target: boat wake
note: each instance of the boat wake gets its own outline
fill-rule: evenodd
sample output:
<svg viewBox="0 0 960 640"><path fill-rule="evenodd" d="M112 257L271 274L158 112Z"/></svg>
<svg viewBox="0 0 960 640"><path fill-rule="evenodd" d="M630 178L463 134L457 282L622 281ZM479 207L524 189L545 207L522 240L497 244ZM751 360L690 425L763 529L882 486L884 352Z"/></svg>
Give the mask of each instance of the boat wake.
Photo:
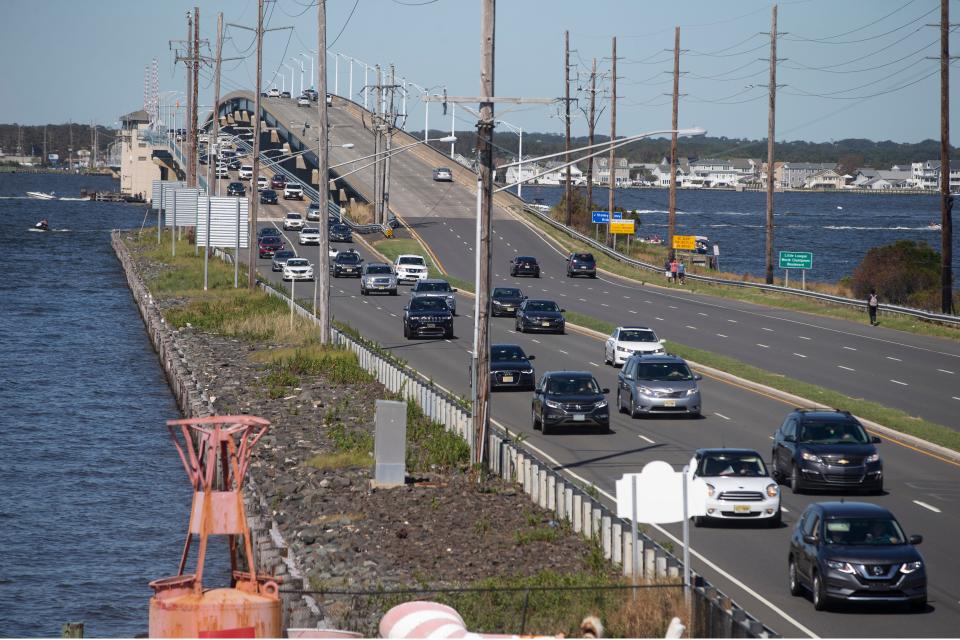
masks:
<svg viewBox="0 0 960 640"><path fill-rule="evenodd" d="M862 231L862 230L871 231L939 231L938 225L932 225L915 227L907 226L860 226L838 225L827 225L822 228L829 230L855 230Z"/></svg>

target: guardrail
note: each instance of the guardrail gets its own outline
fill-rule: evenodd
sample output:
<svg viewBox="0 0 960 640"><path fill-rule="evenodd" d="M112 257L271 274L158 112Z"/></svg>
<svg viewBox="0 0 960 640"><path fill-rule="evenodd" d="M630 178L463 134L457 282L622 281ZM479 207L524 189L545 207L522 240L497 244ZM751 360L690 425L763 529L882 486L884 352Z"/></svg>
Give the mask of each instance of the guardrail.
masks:
<svg viewBox="0 0 960 640"><path fill-rule="evenodd" d="M524 448L523 443L508 431L493 426L488 434L489 470L506 481L517 483L540 507L554 512L557 518L569 522L575 532L599 545L606 559L621 566L624 576L633 575L631 523L618 517L614 511L594 497L590 488L580 486L565 477L550 464ZM418 404L426 416L471 442L472 416L454 395L435 384L423 374L380 353L336 328L331 328L332 343L355 352L363 368L374 375L381 384L404 399ZM693 618L688 625L693 637L754 638L780 637L773 630L764 625L703 578L694 573L692 586ZM652 539L640 533L637 574L646 579L679 578L682 573L680 560ZM268 294L292 304L295 313L315 324L319 321L309 310L291 301L289 295L260 280L259 286ZM218 255L228 260L230 255L217 251Z"/></svg>
<svg viewBox="0 0 960 640"><path fill-rule="evenodd" d="M781 286L731 280L695 274L687 272L685 278L692 280L717 285L756 289L804 297L846 306L865 309L866 305L864 301L833 295ZM611 258L636 268L662 274L663 267L631 258L557 221L530 205L523 205L523 211L540 219L553 227L590 246ZM933 312L890 304L879 304L879 312L903 315L960 327L960 316Z"/></svg>

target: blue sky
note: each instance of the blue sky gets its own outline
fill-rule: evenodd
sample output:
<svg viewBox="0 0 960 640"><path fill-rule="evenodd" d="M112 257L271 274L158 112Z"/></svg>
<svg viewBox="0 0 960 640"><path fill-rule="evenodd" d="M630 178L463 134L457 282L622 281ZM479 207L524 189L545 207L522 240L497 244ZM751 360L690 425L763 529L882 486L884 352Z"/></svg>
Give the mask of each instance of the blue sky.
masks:
<svg viewBox="0 0 960 640"><path fill-rule="evenodd" d="M768 0L658 2L634 0L501 0L497 5L496 94L506 96L558 97L563 95L563 31L569 29L576 85L587 88L591 60L597 57L603 97L609 88L611 36L618 36L618 133L622 135L669 127L673 29L681 26L680 126L703 126L714 136L765 138L767 127L768 36L772 3ZM939 0L785 0L779 3L778 86L777 139L824 141L852 137L910 142L939 136L939 75L938 38ZM109 0L5 0L0 35L0 55L6 63L0 90L0 122L30 124L72 121L112 125L120 115L142 107L144 67L157 58L161 91L185 90L183 68L175 68L167 40L186 37L185 12L201 6L201 37L214 41L217 11L224 11L226 22L254 24L257 1ZM370 65L395 65L397 77L453 95L479 94L479 0L328 0L329 84L333 91L335 54L340 53L340 94L348 93L349 57ZM281 85L278 68L289 85L291 71L280 64L294 65L294 82L299 90L300 67L289 59L316 46L316 11L307 0L268 1L269 27L294 26L293 30L267 33L264 52L264 86ZM247 59L224 64L224 90L253 87L252 33L229 27L224 56L247 55ZM563 131L557 105L497 108L497 116L527 131ZM408 129L422 129L425 112L414 88L407 101ZM200 104L212 103L211 72L203 71ZM435 103L430 109L431 128L451 125ZM363 64L353 64L354 94L363 86ZM951 103L960 108L960 80L953 75ZM458 109L457 128L473 128L468 115ZM585 116L574 119L574 135L586 133ZM609 132L609 109L601 117L597 132ZM951 1L953 21L960 19L960 2ZM958 55L960 39L953 35L951 51Z"/></svg>

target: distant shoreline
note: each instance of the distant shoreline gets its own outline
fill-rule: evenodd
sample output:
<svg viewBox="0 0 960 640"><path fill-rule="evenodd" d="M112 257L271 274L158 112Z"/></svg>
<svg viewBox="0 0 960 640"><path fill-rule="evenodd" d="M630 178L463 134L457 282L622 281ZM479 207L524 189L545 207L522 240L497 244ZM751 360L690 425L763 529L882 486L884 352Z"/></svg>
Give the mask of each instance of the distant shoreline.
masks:
<svg viewBox="0 0 960 640"><path fill-rule="evenodd" d="M785 189L777 188L774 194L789 193L819 193L842 194L878 195L924 195L937 196L941 192L934 190L910 189L863 189L859 188L853 189L801 189L789 188ZM765 187L734 188L728 187L706 187L686 188L678 187L677 192L719 191L724 192L758 192L762 193L766 191ZM669 190L669 187L651 186L638 186L633 185L617 187L616 190ZM552 184L525 184L524 187L552 187L563 188L563 184L556 185ZM606 185L594 185L594 188L607 189ZM585 185L576 185L574 189L585 189Z"/></svg>

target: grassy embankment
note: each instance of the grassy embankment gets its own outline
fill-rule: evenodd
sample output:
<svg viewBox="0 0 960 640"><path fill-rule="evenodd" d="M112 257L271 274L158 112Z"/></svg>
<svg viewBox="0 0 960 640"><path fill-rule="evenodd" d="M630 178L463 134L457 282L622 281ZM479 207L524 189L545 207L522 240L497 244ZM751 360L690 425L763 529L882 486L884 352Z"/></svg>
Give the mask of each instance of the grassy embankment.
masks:
<svg viewBox="0 0 960 640"><path fill-rule="evenodd" d="M473 292L475 284L441 272L434 263L430 255L418 240L411 238L397 238L385 239L374 241L372 245L392 262L401 254L413 254L422 255L428 264L428 274L430 278L441 278L449 282L451 286L468 292Z"/></svg>

